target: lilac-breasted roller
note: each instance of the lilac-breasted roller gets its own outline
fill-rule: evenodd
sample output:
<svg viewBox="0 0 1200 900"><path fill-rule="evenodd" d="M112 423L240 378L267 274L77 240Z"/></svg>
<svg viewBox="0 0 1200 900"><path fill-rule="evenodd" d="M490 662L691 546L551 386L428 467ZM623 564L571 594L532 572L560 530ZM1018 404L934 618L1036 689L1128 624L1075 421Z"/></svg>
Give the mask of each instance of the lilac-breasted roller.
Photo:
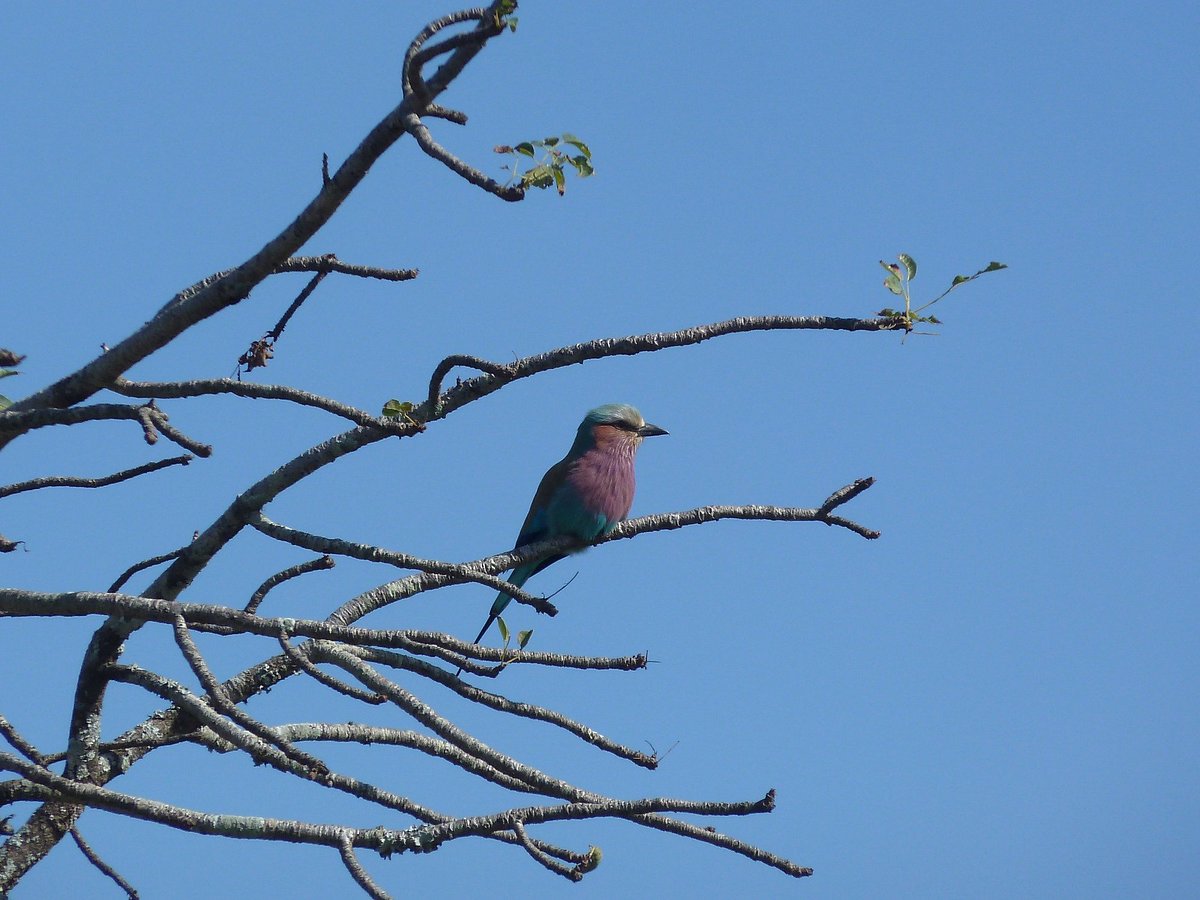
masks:
<svg viewBox="0 0 1200 900"><path fill-rule="evenodd" d="M605 404L589 411L579 426L574 442L564 458L552 466L542 478L516 541L516 548L557 536L570 535L589 543L610 532L629 514L635 491L634 457L644 437L669 433L658 426L647 424L637 409L625 404ZM565 557L567 553L558 553L540 560L518 566L506 580L520 588L533 575ZM479 642L492 624L511 601L509 595L501 591L493 603L488 618L474 642Z"/></svg>

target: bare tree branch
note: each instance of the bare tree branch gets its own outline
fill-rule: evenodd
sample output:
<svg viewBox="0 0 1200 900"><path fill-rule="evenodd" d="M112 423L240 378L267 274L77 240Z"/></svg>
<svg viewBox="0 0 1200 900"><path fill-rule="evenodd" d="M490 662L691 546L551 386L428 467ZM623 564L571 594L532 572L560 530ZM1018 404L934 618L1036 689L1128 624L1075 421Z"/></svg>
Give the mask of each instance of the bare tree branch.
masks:
<svg viewBox="0 0 1200 900"><path fill-rule="evenodd" d="M8 412L17 414L49 408L67 408L81 402L107 386L138 362L172 341L186 329L247 297L253 288L278 268L322 228L376 162L406 131L404 120L415 107L408 97L379 122L322 187L316 196L286 228L237 268L194 287L177 297L137 331L77 371L14 404ZM495 5L479 9L475 31L479 39L459 46L424 85L425 103L437 97L501 28L496 25ZM0 435L0 448L24 429L5 429Z"/></svg>
<svg viewBox="0 0 1200 900"><path fill-rule="evenodd" d="M97 404L67 409L49 408L37 408L24 411L18 409L18 404L14 403L8 410L0 413L0 433L7 431L13 435L38 428L57 425L71 425L89 421L110 420L139 420L143 407L117 404Z"/></svg>
<svg viewBox="0 0 1200 900"><path fill-rule="evenodd" d="M39 765L46 765L45 758L41 752L21 735L2 713L0 713L0 736L29 760Z"/></svg>
<svg viewBox="0 0 1200 900"><path fill-rule="evenodd" d="M446 362L440 363L431 382L428 401L419 415L422 421L431 422L514 381L539 373L595 359L631 355L696 344L719 336L759 331L795 330L893 331L900 327L894 318L853 319L818 316L747 316L670 332L642 334L620 338L598 339L560 348L500 365L477 360L466 362L469 357L447 357L458 360L454 365L467 365L485 370L487 374L456 385L438 399L441 379L437 375Z"/></svg>
<svg viewBox="0 0 1200 900"><path fill-rule="evenodd" d="M322 256L310 257L291 257L280 263L274 270L274 274L297 272L321 272L341 274L362 278L398 282L416 279L420 271L414 268L393 269L347 263L337 258L336 254L327 254Z"/></svg>
<svg viewBox="0 0 1200 900"><path fill-rule="evenodd" d="M177 612L172 623L177 644L205 691L215 709L251 734L272 745L294 763L307 769L312 779L319 779L329 772L324 762L281 738L267 726L248 714L230 700L221 684L212 673L190 634L185 619Z"/></svg>
<svg viewBox="0 0 1200 900"><path fill-rule="evenodd" d="M138 572L178 557L185 550L187 545L173 551L146 559L127 568L113 583L108 589L108 593L117 593L130 578Z"/></svg>
<svg viewBox="0 0 1200 900"><path fill-rule="evenodd" d="M261 584L255 591L242 611L248 613L255 613L268 592L280 584L310 572L331 569L337 564L329 554L319 557L283 570L273 575Z"/></svg>
<svg viewBox="0 0 1200 900"><path fill-rule="evenodd" d="M176 465L186 465L194 458L189 454L157 461L117 472L107 476L92 478L64 476L47 476L0 487L0 498L28 491L49 487L68 487L99 488L131 479L164 468Z"/></svg>
<svg viewBox="0 0 1200 900"><path fill-rule="evenodd" d="M550 871L576 882L582 880L583 874L578 871L576 866L564 865L543 851L532 842L526 833L523 823L515 820L512 825L512 830L522 845L533 859Z"/></svg>
<svg viewBox="0 0 1200 900"><path fill-rule="evenodd" d="M138 900L138 893L127 880L122 877L117 871L107 864L83 838L77 827L72 826L69 832L79 849L93 866L106 876L115 882L126 894L129 900Z"/></svg>
<svg viewBox="0 0 1200 900"><path fill-rule="evenodd" d="M396 567L419 570L432 574L439 574L453 580L441 582L441 584L476 582L506 593L518 602L531 607L541 613L553 616L557 614L557 608L547 600L530 594L491 574L478 571L473 564L462 565L421 558L369 545L315 535L275 523L260 513L249 521L250 525L269 537L317 552L350 557L366 561L385 563Z"/></svg>
<svg viewBox="0 0 1200 900"><path fill-rule="evenodd" d="M552 710L532 704L515 702L499 695L471 686L442 669L418 659L383 650L342 645L332 648L338 652L350 654L363 660L419 674L439 683L467 699L498 711L554 725L578 737L597 748L648 769L657 768L658 758L615 742L584 725ZM325 659L326 643L318 641L312 644L312 655Z"/></svg>
<svg viewBox="0 0 1200 900"><path fill-rule="evenodd" d="M309 659L304 650L298 649L291 644L286 634L280 634L279 642L285 654L298 668L320 683L344 695L372 705L384 704L388 699L383 695L376 692L364 691L347 684L321 671Z"/></svg>
<svg viewBox="0 0 1200 900"><path fill-rule="evenodd" d="M399 423L377 417L366 411L305 391L281 385L267 385L228 379L215 379L180 382L134 382L119 378L108 389L125 396L169 399L220 394L228 394L244 398L283 400L323 410L346 419L358 425L369 426L394 434L408 433Z"/></svg>
<svg viewBox="0 0 1200 900"><path fill-rule="evenodd" d="M338 847L343 863L353 878L368 895L376 900L390 900L390 895L377 885L361 865L355 855L352 840L349 834L343 832L339 836Z"/></svg>

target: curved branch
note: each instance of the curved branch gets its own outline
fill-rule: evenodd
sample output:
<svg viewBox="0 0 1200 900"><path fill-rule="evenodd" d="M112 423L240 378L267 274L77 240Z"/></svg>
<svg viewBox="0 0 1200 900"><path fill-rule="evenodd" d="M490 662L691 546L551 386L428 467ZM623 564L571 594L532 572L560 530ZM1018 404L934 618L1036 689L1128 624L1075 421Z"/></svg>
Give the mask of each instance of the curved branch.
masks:
<svg viewBox="0 0 1200 900"><path fill-rule="evenodd" d="M280 635L279 642L285 654L298 669L322 684L341 694L368 704L375 705L385 703L388 698L376 692L363 691L324 673L311 662L304 650L293 647L286 633Z"/></svg>
<svg viewBox="0 0 1200 900"><path fill-rule="evenodd" d="M442 382L445 377L453 368L461 366L473 368L488 374L505 377L509 374L509 367L491 362L477 357L461 354L455 354L446 357L436 366L430 380L426 404L426 408L432 411L436 408Z"/></svg>
<svg viewBox="0 0 1200 900"><path fill-rule="evenodd" d="M307 573L315 571L332 569L336 564L332 557L326 554L322 556L288 568L273 575L261 584L255 591L242 611L254 614L268 592L278 585Z"/></svg>
<svg viewBox="0 0 1200 900"><path fill-rule="evenodd" d="M138 572L178 557L186 549L185 545L176 550L150 558L134 564L124 571L113 583L108 590L109 594L118 592L131 577Z"/></svg>
<svg viewBox="0 0 1200 900"><path fill-rule="evenodd" d="M352 832L343 832L339 835L338 848L342 861L352 877L367 894L375 900L391 900L390 895L381 888L374 881L362 866L355 855L352 838Z"/></svg>
<svg viewBox="0 0 1200 900"><path fill-rule="evenodd" d="M820 316L746 316L706 325L696 326L672 332L649 333L618 338L596 339L523 358L503 366L487 363L497 369L486 375L472 379L447 390L438 403L428 403L419 415L423 422L431 422L514 381L540 373L586 361L617 356L625 356L696 344L719 336L759 331L791 330L894 331L899 327L895 318L839 318ZM431 382L430 397L435 398L440 390L440 377Z"/></svg>
<svg viewBox="0 0 1200 900"><path fill-rule="evenodd" d="M136 382L118 378L108 389L123 396L171 399L220 394L228 394L244 398L283 400L329 412L362 426L372 426L394 434L402 434L403 428L390 420L378 418L365 411L316 394L287 386L260 384L229 379L212 379L181 382Z"/></svg>
<svg viewBox="0 0 1200 900"><path fill-rule="evenodd" d="M0 487L0 498L28 491L49 487L67 487L98 488L118 483L164 468L176 465L187 465L194 458L191 454L156 461L101 477L91 478L64 476L48 476Z"/></svg>
<svg viewBox="0 0 1200 900"><path fill-rule="evenodd" d="M504 185L457 157L437 142L416 113L410 113L405 120L405 129L413 136L421 150L434 159L440 162L465 180L506 201L517 202L525 198L525 189L520 183Z"/></svg>
<svg viewBox="0 0 1200 900"><path fill-rule="evenodd" d="M260 513L247 523L269 537L309 550L387 564L400 568L415 569L444 576L449 580L441 584L476 582L505 593L518 602L531 607L538 612L551 616L557 615L558 609L549 601L531 594L490 573L477 571L472 564L461 565L418 557L369 545L315 535L275 523Z"/></svg>

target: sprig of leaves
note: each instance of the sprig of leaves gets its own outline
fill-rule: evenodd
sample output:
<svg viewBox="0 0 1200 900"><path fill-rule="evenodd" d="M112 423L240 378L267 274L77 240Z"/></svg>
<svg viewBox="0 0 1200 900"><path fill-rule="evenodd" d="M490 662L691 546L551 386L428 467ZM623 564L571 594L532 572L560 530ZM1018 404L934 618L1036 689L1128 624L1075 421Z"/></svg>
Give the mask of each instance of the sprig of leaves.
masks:
<svg viewBox="0 0 1200 900"><path fill-rule="evenodd" d="M938 302L959 286L974 280L982 275L1007 268L1006 264L994 261L971 275L956 275L948 288L935 298L913 309L910 292L910 283L917 275L917 264L911 255L902 253L897 256L898 263L890 263L880 260L880 264L888 273L883 282L884 286L892 293L904 299L904 310L885 308L879 311L878 315L902 320L902 324L906 332L911 331L914 324L919 323L942 324L938 318L932 315L921 315L923 311Z"/></svg>
<svg viewBox="0 0 1200 900"><path fill-rule="evenodd" d="M523 187L545 189L554 185L560 196L565 195L567 167L573 168L578 178L585 178L595 174L591 161L592 155L588 145L573 134L564 133L560 136L553 136L533 141L524 141L514 145L500 145L494 148L494 152L513 156L511 164L502 167L510 170L511 176L508 183L519 182ZM534 163L522 173L521 169L525 159Z"/></svg>
<svg viewBox="0 0 1200 900"><path fill-rule="evenodd" d="M501 28L507 27L510 31L515 33L519 19L511 14L516 11L518 4L518 0L505 0L499 4L494 13L494 20L496 27Z"/></svg>
<svg viewBox="0 0 1200 900"><path fill-rule="evenodd" d="M510 644L510 631L503 617L497 617L497 622L503 643L503 650L508 651ZM529 642L533 633L533 629L520 631L517 635L517 650L521 650L525 648ZM503 661L501 668L507 666L511 659Z"/></svg>
<svg viewBox="0 0 1200 900"><path fill-rule="evenodd" d="M414 417L413 412L416 406L410 401L402 401L391 399L385 403L382 409L382 417L393 419L401 419L424 431L424 424Z"/></svg>

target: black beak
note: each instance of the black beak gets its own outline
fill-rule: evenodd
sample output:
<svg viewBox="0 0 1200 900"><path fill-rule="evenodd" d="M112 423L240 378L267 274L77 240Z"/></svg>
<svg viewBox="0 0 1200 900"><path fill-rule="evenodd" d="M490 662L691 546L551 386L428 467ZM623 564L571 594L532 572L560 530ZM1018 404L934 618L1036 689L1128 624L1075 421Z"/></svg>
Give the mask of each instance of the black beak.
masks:
<svg viewBox="0 0 1200 900"><path fill-rule="evenodd" d="M637 429L637 433L642 437L665 435L670 434L666 430L652 424L647 423Z"/></svg>

